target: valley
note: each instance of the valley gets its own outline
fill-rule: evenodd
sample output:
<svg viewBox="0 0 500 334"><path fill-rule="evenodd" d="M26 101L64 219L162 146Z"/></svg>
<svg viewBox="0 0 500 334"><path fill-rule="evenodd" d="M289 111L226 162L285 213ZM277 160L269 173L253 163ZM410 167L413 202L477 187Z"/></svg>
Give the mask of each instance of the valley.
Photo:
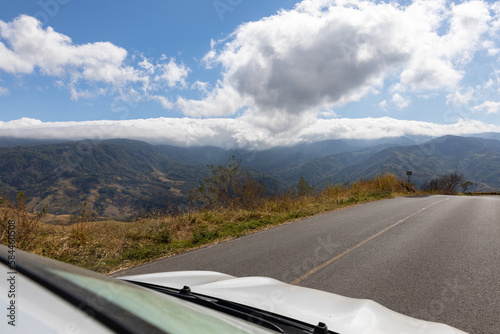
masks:
<svg viewBox="0 0 500 334"><path fill-rule="evenodd" d="M164 145L154 145L139 141L122 139L97 141L55 142L43 142L3 139L0 143L0 194L13 198L19 190L29 199L28 205L38 211L45 207L49 220L58 221L55 217L76 214L85 206L98 217L118 219L124 219L153 212L173 212L185 210L189 203L189 195L208 174L207 165L224 165L233 155L241 160L242 166L258 179L262 179L268 192L284 192L296 186L301 177L318 191L330 185L345 184L389 173L405 180L408 169L413 172L411 181L417 189L431 179L456 170L473 184L472 191L500 191L500 142L498 134L491 133L467 137L447 136L431 139L424 137L385 138L377 140L331 140L314 143L305 143L289 147L277 147L260 151L237 149L226 150L218 147L179 147Z"/></svg>

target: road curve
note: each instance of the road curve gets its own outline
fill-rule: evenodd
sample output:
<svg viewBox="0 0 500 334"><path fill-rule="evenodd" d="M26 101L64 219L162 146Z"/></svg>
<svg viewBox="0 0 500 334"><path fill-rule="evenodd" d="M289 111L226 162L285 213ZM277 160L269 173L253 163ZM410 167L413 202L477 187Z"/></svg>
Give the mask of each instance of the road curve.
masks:
<svg viewBox="0 0 500 334"><path fill-rule="evenodd" d="M290 283L323 290L351 297L372 299L398 312L422 319L446 323L470 333L500 333L500 196L467 197L463 196L427 196L398 198L369 203L306 219L219 244L125 270L114 274L118 276L181 270L213 270L236 276L266 276Z"/></svg>

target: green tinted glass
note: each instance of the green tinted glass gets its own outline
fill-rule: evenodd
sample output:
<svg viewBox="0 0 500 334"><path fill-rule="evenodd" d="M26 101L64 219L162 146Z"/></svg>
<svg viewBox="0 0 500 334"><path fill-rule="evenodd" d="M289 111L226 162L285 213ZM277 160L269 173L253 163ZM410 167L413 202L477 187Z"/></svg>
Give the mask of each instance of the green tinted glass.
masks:
<svg viewBox="0 0 500 334"><path fill-rule="evenodd" d="M268 331L250 324L209 309L176 299L172 297L154 292L119 281L108 281L58 270L51 270L55 274L119 307L169 333L212 333L216 334L225 333L269 333Z"/></svg>

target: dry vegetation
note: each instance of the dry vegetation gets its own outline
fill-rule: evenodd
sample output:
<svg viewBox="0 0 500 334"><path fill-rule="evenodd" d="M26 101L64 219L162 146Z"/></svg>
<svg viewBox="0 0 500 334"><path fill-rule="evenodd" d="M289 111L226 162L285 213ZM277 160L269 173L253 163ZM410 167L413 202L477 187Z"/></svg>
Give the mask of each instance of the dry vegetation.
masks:
<svg viewBox="0 0 500 334"><path fill-rule="evenodd" d="M3 199L0 204L0 243L7 244L7 225L9 220L15 220L16 236L16 248L21 249L99 272L108 273L154 259L167 256L205 245L240 236L297 219L339 209L353 204L391 197L397 194L404 194L414 190L391 174L379 176L372 180L362 180L349 185L333 185L321 191L315 191L304 179L300 180L296 187L283 194L265 197L259 186L237 167L230 165L233 169L231 176L242 177L237 180L229 178L230 186L222 181L227 180L222 175L226 170L212 169L213 174L202 183L198 192L203 198L197 197L202 206L188 212L174 215L155 215L130 222L104 221L90 221L92 216L83 205L80 216L74 218L75 223L67 226L46 224L39 221L43 213L32 213L26 206L26 200L21 193L15 202ZM250 201L234 193L232 186L252 196ZM208 191L209 186L214 186L214 177L222 183ZM238 186L238 180L244 182Z"/></svg>

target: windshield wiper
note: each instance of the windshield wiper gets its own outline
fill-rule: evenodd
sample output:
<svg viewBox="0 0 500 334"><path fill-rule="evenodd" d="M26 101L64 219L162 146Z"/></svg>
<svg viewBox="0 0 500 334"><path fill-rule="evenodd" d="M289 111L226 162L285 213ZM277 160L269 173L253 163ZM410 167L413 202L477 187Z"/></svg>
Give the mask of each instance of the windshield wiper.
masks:
<svg viewBox="0 0 500 334"><path fill-rule="evenodd" d="M303 333L320 334L340 334L336 332L330 331L324 323L320 323L316 326L293 319L255 308L222 299L195 293L192 293L190 288L186 286L180 290L148 283L126 280L128 282L140 286L181 299L224 313L280 333L292 334L296 333L305 334Z"/></svg>

